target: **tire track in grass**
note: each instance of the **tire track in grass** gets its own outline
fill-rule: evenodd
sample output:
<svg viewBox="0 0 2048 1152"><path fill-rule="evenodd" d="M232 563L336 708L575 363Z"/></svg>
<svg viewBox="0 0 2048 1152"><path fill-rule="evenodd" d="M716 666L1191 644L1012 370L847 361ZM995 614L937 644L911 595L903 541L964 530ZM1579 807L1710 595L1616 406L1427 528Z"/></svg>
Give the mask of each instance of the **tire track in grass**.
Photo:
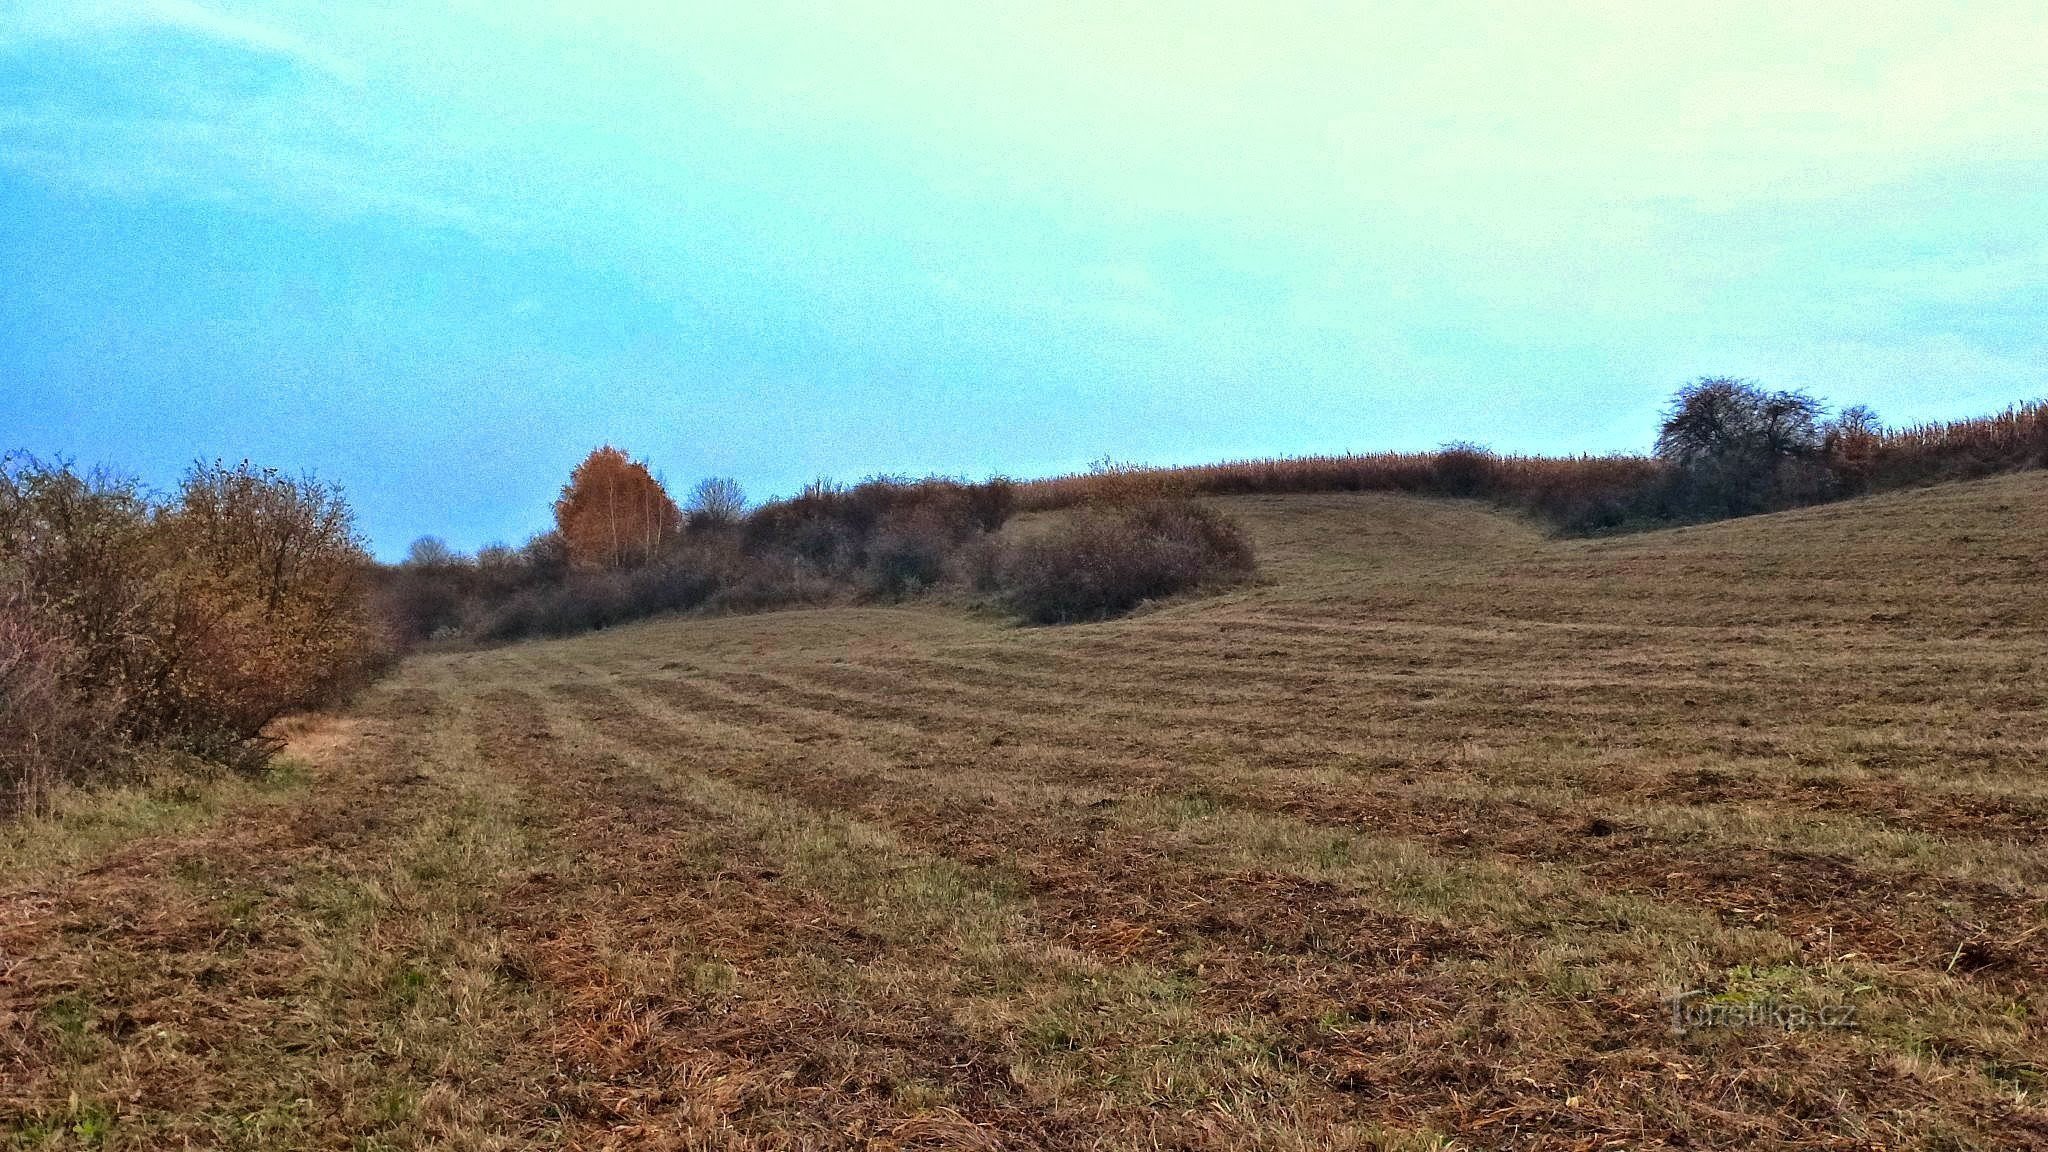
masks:
<svg viewBox="0 0 2048 1152"><path fill-rule="evenodd" d="M1192 936L1203 940L1206 967L1220 973L1231 966L1221 957L1236 953L1248 959L1242 979L1211 978L1209 988L1227 1001L1260 996L1275 1000L1273 988L1286 986L1260 958L1284 956L1299 967L1302 949L1318 950L1310 941L1316 929L1290 938L1282 925L1303 923L1299 912L1305 903L1322 912L1342 894L1325 884L1305 886L1284 876L1238 877L1240 901L1245 879L1279 885L1269 895L1276 899L1251 915L1216 915L1189 934L1184 924L1168 931L1157 926L1170 920L1163 910L1171 905L1229 907L1229 895L1219 898L1218 876L1143 869L1104 869L1099 859L1105 850L1100 837L1084 848L1094 856L1081 866L1062 857L1083 851L1072 835L1021 807L978 811L958 796L917 799L928 780L888 780L886 774L841 761L796 775L779 754L769 766L728 766L749 787L796 796L805 802L846 806L871 819L881 818L914 841L965 859L1032 860L1033 889L1043 916L1049 903L1057 915L1061 899L1073 899L1089 914L1074 918L1089 923L1109 923L1139 931L1119 943L1126 947L1161 948L1161 960L1170 959L1174 945ZM698 746L677 728L663 734L646 715L629 715L609 699L611 690L596 685L567 695L586 721L649 749L651 755L680 754ZM1414 1066L1413 1043L1369 1056L1352 1038L1335 1047L1297 1040L1297 1057L1320 1063L1333 1051L1352 1052L1352 1066L1325 1073L1328 1080L1386 1084L1386 1080L1357 1080L1362 1067L1380 1068ZM1918 1095L1911 1081L1900 1082L1856 1068L1857 1053L1824 1050L1813 1057L1845 1062L1842 1083L1854 1085L1858 1096L1872 1113L1881 1111L1880 1102L1910 1099ZM1617 1027L1596 1027L1591 1031L1628 1048L1626 1037L1646 1022L1636 1017ZM1455 1087L1483 1100L1486 1088L1469 1083L1477 1066L1454 1060L1459 1080ZM1409 1101L1428 1098L1427 1088L1402 1079L1381 1089ZM1496 1101L1495 1113L1522 1108L1555 1109L1512 1094ZM1358 982L1357 966L1375 964L1374 957L1336 956L1337 967L1355 966L1338 978ZM1720 1069L1739 1098L1742 1077L1759 1070L1740 1061L1737 1067ZM1398 1034L1402 1023L1380 1008L1373 1029ZM1311 992L1299 1008L1327 1012L1331 997ZM1132 900L1132 893L1151 894L1123 907L1124 915L1104 915L1106 903ZM1440 1054L1422 1065L1438 1076L1450 1073ZM1661 1022L1653 1007L1645 1035L1635 1043L1643 1045ZM1436 1000L1477 1000L1476 990L1463 997L1436 989ZM1065 886L1048 879L1060 871L1072 875ZM1156 849L1141 848L1135 858L1148 861ZM991 840L990 827L1007 830L1001 839ZM1344 939L1345 932L1325 926L1331 938ZM1459 1045L1446 1040L1444 1048L1455 1051ZM1515 925L1519 933L1527 933L1528 925ZM1601 1059L1611 1066L1615 1053ZM1694 935L1712 934L1702 926ZM1114 936L1096 942L1110 945ZM1028 856L1036 844L1038 857ZM1763 1122L1751 1116L1752 1127Z"/></svg>
<svg viewBox="0 0 2048 1152"><path fill-rule="evenodd" d="M1135 757L1126 753L1149 743L1142 733L1110 739L1085 729L1052 729L1002 712L999 698L982 714L807 688L785 675L741 670L723 678L744 692L724 705L740 716L767 700L815 736L837 735L905 756L926 745L973 749L977 758L998 758L977 722L1023 738L999 757L1082 785L1114 778L1119 790L1203 791L1235 807L1277 813L1324 826L1373 829L1423 836L1456 851L1571 864L1627 891L1713 910L1734 923L1762 918L1813 945L1865 952L1882 962L1953 970L1958 949L1979 957L1961 973L1965 978L2009 982L2048 964L2048 938L2024 931L2048 910L2038 890L1926 872L1909 861L1866 861L1823 851L1795 851L1747 838L1719 806L1642 805L1565 788L1505 790L1472 782L1469 766L1447 764L1439 774L1460 781L1449 795L1405 783L1390 787L1351 778L1319 780L1296 765L1258 766L1195 744ZM1951 841L1942 857L1968 866L1973 840ZM1880 825L1846 826L1850 835L1897 838ZM2012 850L1976 840L1993 865ZM1604 818L1608 831L1588 835L1591 816ZM1087 749L1089 759L1076 763L1069 751Z"/></svg>
<svg viewBox="0 0 2048 1152"><path fill-rule="evenodd" d="M733 1140L861 1143L881 1139L966 1143L991 1138L1061 1146L1136 1145L1167 1136L1187 1146L1247 1146L1256 1136L1248 1120L1218 1134L1214 1112L1162 1119L1116 1098L1089 1098L1083 1110L1037 1082L1028 1051L1020 1056L1006 1030L961 1016L961 989L999 983L1002 995L979 997L980 1011L1015 1012L1014 1003L1082 995L1099 984L1159 987L1159 979L1130 964L1076 964L1017 934L1021 915L1000 874L910 852L869 826L688 774L654 771L604 730L553 723L544 704L514 689L492 695L499 715L549 727L493 755L554 781L597 870L577 889L537 892L536 914L548 914L564 900L585 906L575 921L535 935L536 968L570 1005L566 1021L588 1018L604 1042L556 1041L557 1059L591 1084L608 1131L681 1135L729 1130ZM742 995L678 996L672 974L627 988L609 972L676 949L679 930L731 968ZM1304 1127L1309 1145L1357 1144L1327 1115L1274 1109L1259 1115L1268 1139ZM675 852L647 837L690 843L679 869ZM558 687L556 697L587 704L589 692ZM565 1089L565 1107L592 1103Z"/></svg>
<svg viewBox="0 0 2048 1152"><path fill-rule="evenodd" d="M349 737L314 773L298 805L268 805L167 845L145 845L69 887L58 934L27 943L28 1065L0 1076L0 1129L26 1145L69 1139L110 1148L394 1145L489 1138L498 1132L476 1096L520 1026L519 996L494 979L494 942L474 914L488 905L500 866L520 849L509 837L511 801L495 785L445 765L435 754L457 719L436 676L417 671L372 692Z"/></svg>

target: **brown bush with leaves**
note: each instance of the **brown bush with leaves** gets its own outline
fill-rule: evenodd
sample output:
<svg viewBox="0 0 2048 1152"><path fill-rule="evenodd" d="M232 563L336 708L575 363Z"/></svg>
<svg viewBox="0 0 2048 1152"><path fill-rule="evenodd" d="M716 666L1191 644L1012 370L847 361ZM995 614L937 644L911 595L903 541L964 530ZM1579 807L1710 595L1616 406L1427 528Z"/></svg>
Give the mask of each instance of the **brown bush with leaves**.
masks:
<svg viewBox="0 0 2048 1152"><path fill-rule="evenodd" d="M1183 499L1162 499L1131 506L1090 505L1064 513L1058 521L1006 544L995 558L994 581L1002 601L1025 620L1045 624L1101 619L1125 613L1143 602L1201 588L1225 585L1249 578L1255 570L1253 547L1237 523L1214 509Z"/></svg>
<svg viewBox="0 0 2048 1152"><path fill-rule="evenodd" d="M323 484L241 464L232 469L217 463L190 470L174 499L155 518L156 558L167 581L179 643L166 644L151 735L190 734L195 726L208 736L232 742L247 741L283 713L333 698L368 678L380 662L384 639L367 605L369 557L341 493Z"/></svg>
<svg viewBox="0 0 2048 1152"><path fill-rule="evenodd" d="M269 751L262 729L283 713L329 701L377 672L388 647L366 596L371 563L341 495L326 485L244 465L195 465L170 499L153 499L127 478L12 456L0 468L0 571L7 583L0 605L0 804L33 807L53 784L115 775L141 751L170 747L239 766L259 763Z"/></svg>

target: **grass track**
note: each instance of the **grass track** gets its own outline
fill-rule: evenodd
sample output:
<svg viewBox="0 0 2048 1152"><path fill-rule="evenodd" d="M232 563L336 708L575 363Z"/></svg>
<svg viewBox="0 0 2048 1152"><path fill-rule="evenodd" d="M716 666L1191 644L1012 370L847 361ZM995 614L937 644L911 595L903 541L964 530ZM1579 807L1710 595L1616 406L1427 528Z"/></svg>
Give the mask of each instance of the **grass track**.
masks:
<svg viewBox="0 0 2048 1152"><path fill-rule="evenodd" d="M22 1147L417 1147L2048 1148L2042 975L2048 974L2048 596L2048 477L2033 474L1613 541L1553 541L1478 506L1370 495L1230 499L1263 548L1261 585L1103 625L1017 630L939 608L864 608L656 622L568 641L420 658L297 749L300 767L278 784L96 797L0 846L0 1138ZM1851 1017L1851 1026L1784 1029L1741 1022L1777 1008ZM1684 989L1723 1014L1674 1030L1666 997Z"/></svg>

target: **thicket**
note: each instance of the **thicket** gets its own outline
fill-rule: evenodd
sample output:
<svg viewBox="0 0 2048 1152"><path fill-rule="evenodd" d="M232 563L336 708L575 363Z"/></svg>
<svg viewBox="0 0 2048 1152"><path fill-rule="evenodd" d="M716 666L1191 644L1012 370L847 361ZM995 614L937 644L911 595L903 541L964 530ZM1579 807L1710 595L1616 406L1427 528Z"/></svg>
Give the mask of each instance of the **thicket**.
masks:
<svg viewBox="0 0 2048 1152"><path fill-rule="evenodd" d="M1251 570L1250 545L1224 516L1182 500L1145 500L1139 508L1097 502L1048 521L1041 531L1014 535L1003 530L1019 510L1016 484L1000 479L974 483L944 478L876 477L847 487L819 480L795 496L747 510L738 486L726 479L699 485L684 511L681 530L643 563L625 565L578 563L558 527L517 550L496 546L465 559L431 538L415 543L406 562L383 571L379 598L404 640L502 640L578 633L662 612L685 610L744 610L843 601L894 602L939 590L1007 606L1028 620L1049 621L1113 616L1149 599L1240 577Z"/></svg>
<svg viewBox="0 0 2048 1152"><path fill-rule="evenodd" d="M1619 455L1553 458L1495 454L1479 447L1455 443L1437 452L1364 454L1257 459L1175 468L1150 468L1102 463L1088 472L1021 483L1016 494L1020 510L1043 511L1098 503L1119 504L1142 500L1210 496L1323 492L1378 492L1483 499L1531 513L1572 532L1590 532L1662 518L1668 513L1656 488L1668 470L1651 457Z"/></svg>
<svg viewBox="0 0 2048 1152"><path fill-rule="evenodd" d="M645 468L607 446L579 467L556 506L558 527L516 550L497 546L466 559L429 538L401 565L381 572L379 597L406 642L456 637L489 640L576 633L664 611L753 609L854 599L892 601L942 589L1000 604L1028 621L1100 619L1152 598L1240 578L1252 569L1249 545L1227 520L1192 503L1197 497L1265 493L1373 491L1487 500L1581 535L1748 514L1922 483L2048 464L2048 407L2030 403L1984 419L1888 430L1865 408L1830 415L1812 398L1730 378L1705 378L1679 389L1662 420L1654 454L1554 458L1502 455L1462 442L1438 451L1252 460L1162 470L1101 462L1085 473L1023 483L879 477L849 486L817 481L794 497L749 509L737 483L723 478L704 481L679 510ZM1023 512L1042 522L1027 532L1004 529Z"/></svg>
<svg viewBox="0 0 2048 1152"><path fill-rule="evenodd" d="M123 476L12 456L0 462L0 775L0 809L34 808L60 783L112 777L166 752L243 769L259 764L272 750L262 731L278 715L331 701L371 677L390 654L384 630L368 599L372 564L341 493L325 484L243 464L194 466L173 493L158 497Z"/></svg>
<svg viewBox="0 0 2048 1152"><path fill-rule="evenodd" d="M329 702L372 676L394 651L439 639L500 640L581 632L668 610L745 610L855 599L889 601L947 590L1047 623L1114 616L1146 600L1239 580L1253 572L1252 549L1239 529L1197 496L1324 491L1381 491L1488 500L1581 533L1747 514L1901 487L2048 466L2048 403L2030 403L1979 419L1892 429L1858 407L1831 416L1812 398L1729 378L1705 378L1680 389L1662 420L1654 454L1564 458L1504 456L1465 443L1430 452L1251 460L1163 470L1101 463L1087 473L1024 483L878 477L846 487L820 480L794 497L750 509L736 482L708 479L679 508L647 467L607 445L576 469L555 505L557 526L517 549L493 545L470 557L423 537L400 565L373 565L337 489L248 465L195 465L171 494L158 495L119 475L11 456L0 461L0 811L36 805L59 782L111 776L154 756L181 755L216 764L255 765L270 751L262 731L280 714Z"/></svg>

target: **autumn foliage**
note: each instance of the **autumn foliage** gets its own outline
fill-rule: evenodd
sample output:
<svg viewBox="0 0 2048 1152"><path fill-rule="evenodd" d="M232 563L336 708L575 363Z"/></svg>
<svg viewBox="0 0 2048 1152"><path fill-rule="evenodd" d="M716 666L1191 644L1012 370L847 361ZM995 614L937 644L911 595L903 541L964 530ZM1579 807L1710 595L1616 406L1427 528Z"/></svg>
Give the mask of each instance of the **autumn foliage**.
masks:
<svg viewBox="0 0 2048 1152"><path fill-rule="evenodd" d="M617 569L645 565L681 532L682 516L674 501L645 466L608 444L592 452L572 473L553 509L558 533L565 544L572 564L583 569Z"/></svg>
<svg viewBox="0 0 2048 1152"><path fill-rule="evenodd" d="M244 465L196 465L168 498L150 494L129 478L15 457L0 464L0 810L34 806L56 783L109 777L154 751L177 751L212 763L254 764L267 753L262 730L280 714L328 701L372 674L385 657L384 631L367 598L372 565L341 494L325 484Z"/></svg>

